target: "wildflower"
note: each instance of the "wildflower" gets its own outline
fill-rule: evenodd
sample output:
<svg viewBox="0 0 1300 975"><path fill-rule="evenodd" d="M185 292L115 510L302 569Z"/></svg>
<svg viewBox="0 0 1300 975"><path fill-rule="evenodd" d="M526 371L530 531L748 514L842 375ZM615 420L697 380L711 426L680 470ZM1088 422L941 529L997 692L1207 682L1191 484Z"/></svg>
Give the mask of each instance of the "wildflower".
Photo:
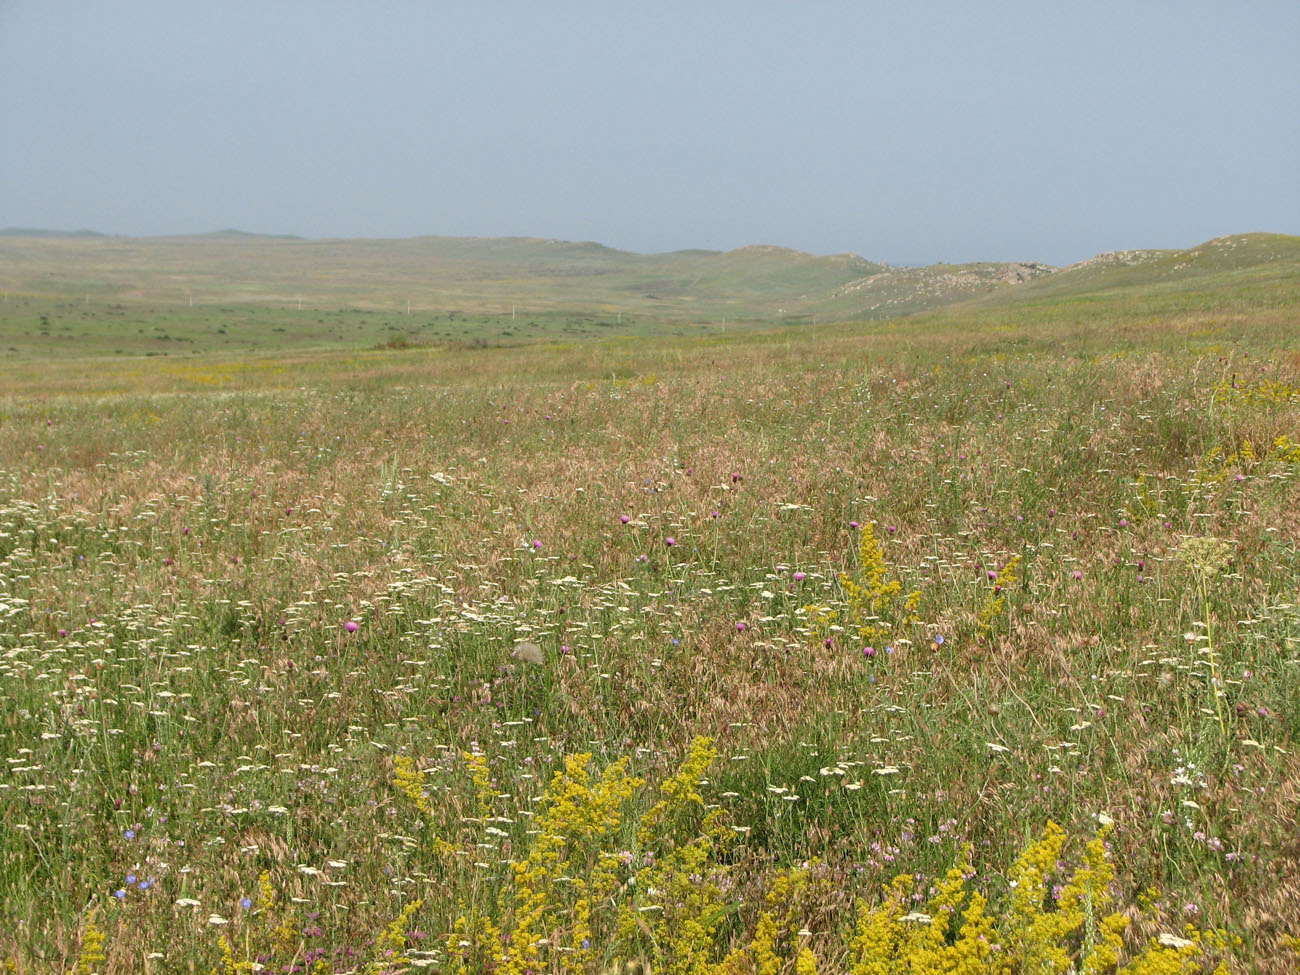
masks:
<svg viewBox="0 0 1300 975"><path fill-rule="evenodd" d="M863 648L863 655L868 658L872 658L875 656L876 652L875 648L872 646L867 646Z"/></svg>
<svg viewBox="0 0 1300 975"><path fill-rule="evenodd" d="M1075 580L1080 580L1083 578L1083 574L1081 570L1076 570L1073 571L1072 575Z"/></svg>
<svg viewBox="0 0 1300 975"><path fill-rule="evenodd" d="M934 643L938 645L943 645L945 642L945 637L941 634L937 634L934 638Z"/></svg>
<svg viewBox="0 0 1300 975"><path fill-rule="evenodd" d="M801 571L797 571L793 573L792 577L795 582L802 582L806 578L806 574Z"/></svg>
<svg viewBox="0 0 1300 975"><path fill-rule="evenodd" d="M344 624L344 629L349 633L356 633L359 629L359 624L354 620L349 619Z"/></svg>
<svg viewBox="0 0 1300 975"><path fill-rule="evenodd" d="M747 624L742 621L736 621L735 627L738 632L744 632L747 628Z"/></svg>
<svg viewBox="0 0 1300 975"><path fill-rule="evenodd" d="M240 906L243 910L249 910L252 906L252 899L246 896L241 898L239 902Z"/></svg>
<svg viewBox="0 0 1300 975"><path fill-rule="evenodd" d="M854 530L858 529L860 527L860 523L855 520L849 521L849 527Z"/></svg>
<svg viewBox="0 0 1300 975"><path fill-rule="evenodd" d="M126 889L119 888L113 892L113 896L119 900L124 900L126 896Z"/></svg>
<svg viewBox="0 0 1300 975"><path fill-rule="evenodd" d="M136 838L136 834L135 830L131 829L127 829L124 833L124 838L129 841L129 840L133 840Z"/></svg>
<svg viewBox="0 0 1300 975"><path fill-rule="evenodd" d="M676 540L674 536L669 536L665 538L665 544L670 547L676 545Z"/></svg>
<svg viewBox="0 0 1300 975"><path fill-rule="evenodd" d="M631 516L624 514L620 516L620 520L622 524L628 524L631 520Z"/></svg>
<svg viewBox="0 0 1300 975"><path fill-rule="evenodd" d="M542 547L542 542L538 539L534 539L532 542L532 546L534 550L540 550Z"/></svg>

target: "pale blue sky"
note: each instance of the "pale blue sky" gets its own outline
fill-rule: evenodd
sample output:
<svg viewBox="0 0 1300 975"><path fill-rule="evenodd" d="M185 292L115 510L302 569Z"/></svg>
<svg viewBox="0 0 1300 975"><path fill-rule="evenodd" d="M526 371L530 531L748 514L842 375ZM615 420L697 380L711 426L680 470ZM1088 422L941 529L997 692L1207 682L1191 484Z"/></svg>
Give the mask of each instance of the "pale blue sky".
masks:
<svg viewBox="0 0 1300 975"><path fill-rule="evenodd" d="M227 228L310 236L527 235L597 241L639 252L772 242L820 253L849 251L893 263L1031 258L1063 264L1115 248L1189 246L1221 234L1261 230L1300 234L1300 2L975 2L663 2L437 2L0 0L0 224L144 235Z"/></svg>

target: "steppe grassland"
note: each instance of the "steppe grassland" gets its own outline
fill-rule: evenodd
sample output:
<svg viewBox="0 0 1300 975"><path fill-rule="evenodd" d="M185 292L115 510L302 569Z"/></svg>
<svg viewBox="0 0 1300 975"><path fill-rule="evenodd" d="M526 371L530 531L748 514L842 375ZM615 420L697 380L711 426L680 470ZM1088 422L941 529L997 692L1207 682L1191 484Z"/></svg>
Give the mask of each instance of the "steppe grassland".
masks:
<svg viewBox="0 0 1300 975"><path fill-rule="evenodd" d="M251 359L63 361L37 380L8 375L0 453L0 667L3 733L0 950L18 971L236 971L258 964L336 971L452 965L494 927L521 930L540 794L567 767L569 795L603 811L619 872L578 877L642 924L551 911L543 967L596 970L639 956L663 958L654 894L626 881L647 876L636 825L685 763L688 775L664 850L724 831L695 885L723 884L727 913L707 919L716 959L749 946L733 970L853 966L856 900L881 907L881 886L906 873L915 929L970 844L970 886L1010 913L1015 857L1062 824L1073 863L1103 822L1129 949L1194 928L1225 928L1242 963L1285 972L1300 896L1296 826L1300 681L1300 558L1297 552L1300 398L1293 304L1231 292L1130 303L1047 302L1037 308L684 341L666 338L494 349L432 348ZM583 752L609 773L580 786ZM523 640L542 649L540 666L514 649ZM1188 538L1223 540L1198 555Z"/></svg>

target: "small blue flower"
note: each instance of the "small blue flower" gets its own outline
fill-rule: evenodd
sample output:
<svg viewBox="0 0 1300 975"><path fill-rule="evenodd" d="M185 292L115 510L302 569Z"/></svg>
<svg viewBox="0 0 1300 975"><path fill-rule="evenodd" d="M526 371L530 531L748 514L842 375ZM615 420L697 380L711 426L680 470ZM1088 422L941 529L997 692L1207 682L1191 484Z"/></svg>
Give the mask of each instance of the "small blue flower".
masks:
<svg viewBox="0 0 1300 975"><path fill-rule="evenodd" d="M152 881L148 880L141 880L137 885L138 889L143 891L148 889L152 886Z"/></svg>
<svg viewBox="0 0 1300 975"><path fill-rule="evenodd" d="M584 938L582 942L581 947L585 950L590 948L590 938Z"/></svg>
<svg viewBox="0 0 1300 975"><path fill-rule="evenodd" d="M127 829L124 833L124 838L127 840L134 840L136 837L136 832L132 829Z"/></svg>
<svg viewBox="0 0 1300 975"><path fill-rule="evenodd" d="M935 643L942 646L945 642L945 637L941 634L935 635Z"/></svg>
<svg viewBox="0 0 1300 975"><path fill-rule="evenodd" d="M114 897L120 900L124 900L126 896L126 890L120 888L115 890L113 894Z"/></svg>
<svg viewBox="0 0 1300 975"><path fill-rule="evenodd" d="M127 884L133 884L137 882L137 877L132 873L127 874L125 879Z"/></svg>
<svg viewBox="0 0 1300 975"><path fill-rule="evenodd" d="M252 902L250 898L245 896L239 901L241 909L247 910L252 907Z"/></svg>

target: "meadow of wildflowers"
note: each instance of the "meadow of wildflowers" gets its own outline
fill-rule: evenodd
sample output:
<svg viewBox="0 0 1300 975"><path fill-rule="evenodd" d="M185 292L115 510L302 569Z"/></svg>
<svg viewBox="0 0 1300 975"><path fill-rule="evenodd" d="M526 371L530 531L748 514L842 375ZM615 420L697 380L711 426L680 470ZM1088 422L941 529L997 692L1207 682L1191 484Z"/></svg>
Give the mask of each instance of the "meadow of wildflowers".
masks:
<svg viewBox="0 0 1300 975"><path fill-rule="evenodd" d="M0 378L0 870L0 962L14 972L926 972L1295 971L1300 912L1300 373L1299 288L1293 280L1087 301L1072 297L892 322L744 333L726 337L312 353L246 360L52 360L40 379Z"/></svg>

